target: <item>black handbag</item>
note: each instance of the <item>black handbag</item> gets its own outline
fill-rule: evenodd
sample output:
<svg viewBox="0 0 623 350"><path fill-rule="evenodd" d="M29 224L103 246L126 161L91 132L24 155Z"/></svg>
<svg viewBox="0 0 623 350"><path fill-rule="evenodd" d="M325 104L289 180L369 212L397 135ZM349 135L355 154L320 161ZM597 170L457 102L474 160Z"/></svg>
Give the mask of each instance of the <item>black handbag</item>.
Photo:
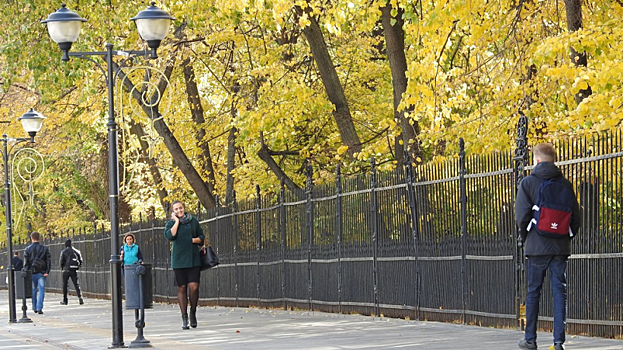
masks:
<svg viewBox="0 0 623 350"><path fill-rule="evenodd" d="M205 246L207 247L202 248L200 252L201 268L202 271L217 266L219 263L219 259L218 257L213 250L211 246Z"/></svg>

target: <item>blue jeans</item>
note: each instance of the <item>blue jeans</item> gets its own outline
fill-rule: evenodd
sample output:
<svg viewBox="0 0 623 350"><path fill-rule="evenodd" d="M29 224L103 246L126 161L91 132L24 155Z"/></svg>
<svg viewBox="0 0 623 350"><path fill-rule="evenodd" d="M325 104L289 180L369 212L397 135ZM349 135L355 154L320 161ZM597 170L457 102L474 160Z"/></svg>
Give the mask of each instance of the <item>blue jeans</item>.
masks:
<svg viewBox="0 0 623 350"><path fill-rule="evenodd" d="M44 277L42 273L32 273L32 305L33 311L42 310L44 301L45 293L45 289L46 277Z"/></svg>
<svg viewBox="0 0 623 350"><path fill-rule="evenodd" d="M549 270L553 300L554 312L553 333L554 343L565 343L565 333L567 302L567 285L566 278L567 256L531 256L527 258L527 275L528 291L526 301L526 319L525 340L532 342L536 341L537 335L537 325L539 310L539 303L541 295L542 287L547 270Z"/></svg>

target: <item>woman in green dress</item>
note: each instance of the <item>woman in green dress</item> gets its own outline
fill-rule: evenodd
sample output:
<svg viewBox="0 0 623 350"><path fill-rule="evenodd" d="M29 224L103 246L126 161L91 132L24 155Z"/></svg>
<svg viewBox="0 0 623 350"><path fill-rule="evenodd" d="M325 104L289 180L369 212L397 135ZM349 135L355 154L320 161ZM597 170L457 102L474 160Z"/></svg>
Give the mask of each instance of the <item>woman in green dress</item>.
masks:
<svg viewBox="0 0 623 350"><path fill-rule="evenodd" d="M166 223L164 233L165 237L172 243L171 256L171 267L174 272L176 285L178 286L178 291L177 295L178 301L182 315L182 329L189 329L189 320L190 322L190 327L197 327L196 311L199 298L199 287L201 270L200 253L200 248L203 244L205 237L198 221L196 218L185 212L185 208L183 203L175 200L172 204L172 212L171 219ZM190 318L187 312L188 299L190 299ZM188 291L189 297L186 296Z"/></svg>

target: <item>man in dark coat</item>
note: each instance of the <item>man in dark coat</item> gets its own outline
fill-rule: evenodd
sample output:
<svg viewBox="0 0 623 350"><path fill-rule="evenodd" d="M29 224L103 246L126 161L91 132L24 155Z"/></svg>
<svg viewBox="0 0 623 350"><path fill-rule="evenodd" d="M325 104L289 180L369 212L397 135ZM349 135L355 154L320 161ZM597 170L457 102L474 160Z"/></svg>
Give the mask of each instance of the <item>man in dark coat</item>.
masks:
<svg viewBox="0 0 623 350"><path fill-rule="evenodd" d="M19 256L19 252L17 251L15 251L12 260L12 264L14 268L14 271L21 271L23 267L23 261Z"/></svg>
<svg viewBox="0 0 623 350"><path fill-rule="evenodd" d="M61 251L59 261L62 270L63 292L63 300L59 303L63 305L68 305L68 284L70 277L73 283L78 299L79 297L79 304L84 304L79 284L77 271L82 266L82 259L80 251L72 247L72 243L69 238L65 243L66 248Z"/></svg>
<svg viewBox="0 0 623 350"><path fill-rule="evenodd" d="M572 212L569 226L571 234L555 238L547 237L536 232L536 226L530 224L534 216L533 208L536 204L540 184L544 181L555 178L573 191L573 186L568 180L564 178L561 171L554 163L557 157L556 152L551 144L538 144L533 150L535 166L531 174L520 182L515 203L516 218L521 234L520 239L524 244L527 261L527 277L528 291L526 301L526 320L525 337L519 341L519 347L523 349L537 349L536 334L540 296L545 275L549 269L554 304L554 315L553 334L555 350L564 350L567 301L567 289L566 272L567 260L571 253L571 238L578 233L581 223L581 215L576 195L571 204Z"/></svg>
<svg viewBox="0 0 623 350"><path fill-rule="evenodd" d="M49 274L51 266L51 256L48 247L40 244L40 234L37 232L32 232L30 236L31 238L32 244L25 249L24 258L24 266L22 270L32 270L32 305L33 309L36 314L43 314L43 306L45 294L45 289L46 279Z"/></svg>

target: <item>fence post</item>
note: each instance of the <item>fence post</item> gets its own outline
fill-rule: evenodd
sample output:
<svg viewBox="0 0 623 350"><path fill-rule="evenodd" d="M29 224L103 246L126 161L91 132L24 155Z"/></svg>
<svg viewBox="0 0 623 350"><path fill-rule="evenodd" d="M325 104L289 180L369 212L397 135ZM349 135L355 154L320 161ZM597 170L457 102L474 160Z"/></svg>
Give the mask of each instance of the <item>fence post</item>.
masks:
<svg viewBox="0 0 623 350"><path fill-rule="evenodd" d="M233 248L234 262L234 271L235 289L235 293L236 307L239 307L239 281L238 276L239 278L238 263L238 229L237 216L236 214L238 210L237 198L236 197L236 192L232 191L233 202L232 205L232 221L234 240Z"/></svg>
<svg viewBox="0 0 623 350"><path fill-rule="evenodd" d="M463 138L459 138L459 154L460 176L460 208L461 236L461 280L462 302L462 323L466 325L466 315L468 292L467 263L466 258L467 223L466 221L467 213L467 204L466 181L465 177L466 173L465 158L465 147Z"/></svg>
<svg viewBox="0 0 623 350"><path fill-rule="evenodd" d="M286 178L282 177L280 182L279 205L279 230L281 238L281 247L280 251L281 257L281 289L283 308L285 310L287 309L286 296L285 271L285 260L286 238L286 222L285 195L285 179Z"/></svg>
<svg viewBox="0 0 623 350"><path fill-rule="evenodd" d="M374 156L371 159L371 186L370 199L371 223L373 250L373 278L375 314L380 317L379 306L379 299L378 276L378 219L377 196L376 189L378 185L377 182L377 174Z"/></svg>
<svg viewBox="0 0 623 350"><path fill-rule="evenodd" d="M308 238L308 262L307 266L308 270L308 296L309 310L312 311L312 293L313 289L312 280L312 249L314 228L313 225L313 205L312 201L313 183L313 169L309 160L308 160L306 164L306 173L307 177L306 184L306 227Z"/></svg>
<svg viewBox="0 0 623 350"><path fill-rule="evenodd" d="M419 215L416 204L414 185L413 186L415 178L410 152L405 152L405 166L407 185L407 192L410 209L411 227L413 244L414 270L415 301L414 302L414 319L419 321L420 317L419 310L420 312L419 298L420 294L419 265L418 261L419 259Z"/></svg>
<svg viewBox="0 0 623 350"><path fill-rule="evenodd" d="M256 184L256 248L256 257L257 261L256 272L256 294L258 302L258 306L260 305L261 295L261 287L260 283L261 279L260 266L261 254L262 236L261 238L262 230L262 226L261 222L262 218L261 207L261 197L260 186Z"/></svg>
<svg viewBox="0 0 623 350"><path fill-rule="evenodd" d="M519 328L522 332L525 328L525 302L523 294L525 289L524 286L525 281L524 276L524 253L522 243L519 238L520 228L517 226L517 231L513 238L513 242L516 248L515 261L515 304L516 316ZM528 152L527 148L528 144L527 138L528 120L526 116L520 111L520 117L518 121L517 128L516 148L514 154L514 169L513 173L515 182L515 188L518 188L520 182L526 175L525 167L528 161Z"/></svg>
<svg viewBox="0 0 623 350"><path fill-rule="evenodd" d="M218 195L215 195L214 223L214 242L212 242L211 236L208 240L208 243L215 246L217 257L219 254L219 227L220 229L219 222L219 199ZM217 306L220 306L220 269L216 269L216 292Z"/></svg>
<svg viewBox="0 0 623 350"><path fill-rule="evenodd" d="M342 203L342 189L341 176L340 165L337 163L336 170L336 224L337 246L337 254L338 272L337 276L338 282L337 290L338 294L338 303L339 313L342 313L342 264L341 260L342 254L341 250L342 246L342 235L343 227L342 210L343 212Z"/></svg>

